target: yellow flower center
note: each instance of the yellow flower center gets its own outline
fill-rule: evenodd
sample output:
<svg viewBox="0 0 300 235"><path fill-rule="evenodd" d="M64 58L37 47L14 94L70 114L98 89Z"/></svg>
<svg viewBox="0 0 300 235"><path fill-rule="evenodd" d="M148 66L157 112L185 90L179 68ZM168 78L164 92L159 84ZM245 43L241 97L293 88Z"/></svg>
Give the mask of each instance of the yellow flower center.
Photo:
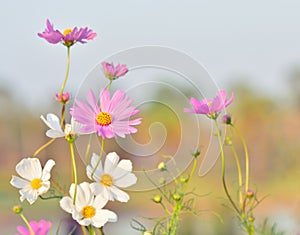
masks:
<svg viewBox="0 0 300 235"><path fill-rule="evenodd" d="M85 206L82 210L82 214L84 218L91 218L95 216L96 212L94 207L90 206Z"/></svg>
<svg viewBox="0 0 300 235"><path fill-rule="evenodd" d="M105 186L109 187L112 186L113 182L113 179L111 175L107 174L103 174L100 179L100 183Z"/></svg>
<svg viewBox="0 0 300 235"><path fill-rule="evenodd" d="M42 183L41 179L37 178L34 179L30 182L32 189L38 189L42 186L41 181Z"/></svg>
<svg viewBox="0 0 300 235"><path fill-rule="evenodd" d="M112 118L110 114L106 112L101 112L97 115L96 119L97 123L103 126L107 126L107 125L111 124L112 120Z"/></svg>
<svg viewBox="0 0 300 235"><path fill-rule="evenodd" d="M72 32L72 29L71 28L67 28L69 29L65 29L63 32L64 37L65 36L71 32Z"/></svg>

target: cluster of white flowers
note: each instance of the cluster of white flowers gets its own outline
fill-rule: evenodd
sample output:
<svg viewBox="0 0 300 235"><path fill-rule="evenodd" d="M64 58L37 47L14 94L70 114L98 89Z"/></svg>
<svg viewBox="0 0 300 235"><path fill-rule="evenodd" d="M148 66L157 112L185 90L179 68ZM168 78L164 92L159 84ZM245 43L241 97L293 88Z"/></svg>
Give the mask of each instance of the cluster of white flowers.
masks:
<svg viewBox="0 0 300 235"><path fill-rule="evenodd" d="M137 180L136 176L132 172L132 162L129 160L120 160L119 156L114 152L107 154L103 167L99 156L94 153L91 158L91 162L86 168L87 177L94 182L90 183L84 182L77 185L71 184L69 192L70 196L63 197L60 201L60 205L62 209L71 214L73 219L77 221L80 225L86 226L91 225L98 228L102 227L107 222L117 222L117 215L113 212L104 208L108 201L112 201L116 200L122 202L127 202L130 196L119 188L126 188L135 184ZM52 159L47 161L43 169L38 158L35 157L22 159L16 166L16 171L21 177L17 176L13 176L10 182L13 186L19 189L20 197L21 201L27 200L31 205L42 195L48 192L50 188L50 173L55 163ZM48 114L46 120L42 115L41 118L50 129L45 134L51 138L68 137L76 138L79 134L80 125L71 119L71 125L67 124L64 132L61 128L59 118L53 114ZM76 187L78 192L74 193Z"/></svg>

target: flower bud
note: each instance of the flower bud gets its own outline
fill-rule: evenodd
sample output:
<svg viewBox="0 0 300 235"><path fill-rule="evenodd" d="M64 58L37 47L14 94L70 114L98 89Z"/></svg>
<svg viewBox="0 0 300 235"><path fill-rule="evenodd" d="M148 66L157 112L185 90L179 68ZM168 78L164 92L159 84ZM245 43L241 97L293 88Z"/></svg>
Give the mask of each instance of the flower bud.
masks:
<svg viewBox="0 0 300 235"><path fill-rule="evenodd" d="M224 116L223 114L222 121L223 123L229 125L231 124L231 116L229 114L225 114Z"/></svg>
<svg viewBox="0 0 300 235"><path fill-rule="evenodd" d="M22 213L23 209L21 205L15 205L13 208L13 212L17 214L18 214Z"/></svg>
<svg viewBox="0 0 300 235"><path fill-rule="evenodd" d="M232 146L232 139L231 138L227 136L225 139L225 141L226 145L231 146Z"/></svg>
<svg viewBox="0 0 300 235"><path fill-rule="evenodd" d="M255 195L254 194L253 190L249 189L248 189L246 194L247 198L251 198Z"/></svg>
<svg viewBox="0 0 300 235"><path fill-rule="evenodd" d="M193 158L197 158L201 153L201 152L202 151L198 150L195 152L191 154L195 157Z"/></svg>
<svg viewBox="0 0 300 235"><path fill-rule="evenodd" d="M162 185L166 183L166 182L165 178L160 178L158 182L161 186Z"/></svg>
<svg viewBox="0 0 300 235"><path fill-rule="evenodd" d="M162 199L161 195L157 195L155 196L154 196L152 200L156 203L161 203Z"/></svg>
<svg viewBox="0 0 300 235"><path fill-rule="evenodd" d="M70 94L67 92L63 93L62 95L59 93L56 94L56 100L61 103L64 104L65 104L69 101L70 97Z"/></svg>
<svg viewBox="0 0 300 235"><path fill-rule="evenodd" d="M148 231L146 231L142 234L145 235L153 235L152 232Z"/></svg>
<svg viewBox="0 0 300 235"><path fill-rule="evenodd" d="M189 177L187 176L181 176L180 178L180 182L183 183L187 183L189 179Z"/></svg>
<svg viewBox="0 0 300 235"><path fill-rule="evenodd" d="M177 201L181 200L181 196L177 193L173 194L173 198L176 202Z"/></svg>
<svg viewBox="0 0 300 235"><path fill-rule="evenodd" d="M161 162L160 164L159 162L158 168L160 171L164 171L168 169L167 168L165 162Z"/></svg>
<svg viewBox="0 0 300 235"><path fill-rule="evenodd" d="M248 218L249 223L250 222L254 222L255 218L256 217L251 216L249 217Z"/></svg>

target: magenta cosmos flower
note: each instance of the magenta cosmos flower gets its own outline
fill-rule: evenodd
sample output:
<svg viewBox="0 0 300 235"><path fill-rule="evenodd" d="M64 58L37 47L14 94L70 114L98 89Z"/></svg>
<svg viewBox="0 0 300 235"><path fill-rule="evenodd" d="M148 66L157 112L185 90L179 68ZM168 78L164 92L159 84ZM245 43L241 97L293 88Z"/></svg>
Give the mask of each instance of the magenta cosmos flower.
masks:
<svg viewBox="0 0 300 235"><path fill-rule="evenodd" d="M214 99L208 98L201 101L198 100L194 98L190 98L190 102L193 107L193 109L184 108L184 112L189 113L203 114L208 116L209 118L216 119L221 111L222 111L229 105L233 102L234 98L234 94L232 92L232 96L228 101L227 97L228 98L225 90L219 90L217 93L216 97Z"/></svg>
<svg viewBox="0 0 300 235"><path fill-rule="evenodd" d="M97 132L100 137L107 138L112 138L116 136L116 135L124 138L125 134L129 134L137 132L136 128L132 127L132 125L137 125L141 123L141 117L133 120L129 120L130 117L138 113L140 111L129 105L133 102L129 97L127 97L124 91L117 90L110 100L110 94L108 90L102 89L99 96L100 102L99 106L94 94L92 90L87 93L86 98L88 104L80 100L76 99L75 102L76 103L71 110L71 114L75 120L83 125L80 130L81 133L92 133Z"/></svg>
<svg viewBox="0 0 300 235"><path fill-rule="evenodd" d="M40 222L32 221L29 223L34 233L34 235L47 235L51 227L51 222L50 222L43 220L38 221ZM18 226L17 229L19 233L15 234L18 235L30 235L29 229L22 226Z"/></svg>
<svg viewBox="0 0 300 235"><path fill-rule="evenodd" d="M128 71L128 70L125 64L119 64L116 66L115 67L113 63L102 62L101 64L102 64L103 71L106 77L111 80L114 80L120 77L125 75Z"/></svg>
<svg viewBox="0 0 300 235"><path fill-rule="evenodd" d="M78 29L77 27L76 27L72 29L67 29L62 32L58 31L60 30L55 30L53 26L49 20L47 18L46 25L47 27L43 33L38 33L38 36L43 38L49 42L49 43L56 44L60 42L62 42L65 46L69 47L76 43L77 42L84 43L88 40L93 40L96 35L97 34L90 29L86 28L88 27Z"/></svg>

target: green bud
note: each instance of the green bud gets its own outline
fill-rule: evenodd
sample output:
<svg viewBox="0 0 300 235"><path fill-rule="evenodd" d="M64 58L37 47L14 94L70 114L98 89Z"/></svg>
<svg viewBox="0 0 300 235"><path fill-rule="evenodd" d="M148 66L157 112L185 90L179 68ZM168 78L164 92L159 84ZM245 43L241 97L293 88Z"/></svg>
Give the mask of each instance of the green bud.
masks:
<svg viewBox="0 0 300 235"><path fill-rule="evenodd" d="M248 216L248 221L250 222L254 222L255 218L255 217L250 216L249 218Z"/></svg>
<svg viewBox="0 0 300 235"><path fill-rule="evenodd" d="M187 176L181 176L180 178L180 182L183 183L187 183L189 179L189 177Z"/></svg>
<svg viewBox="0 0 300 235"><path fill-rule="evenodd" d="M15 205L13 208L13 212L17 214L18 214L22 213L23 209L21 205Z"/></svg>
<svg viewBox="0 0 300 235"><path fill-rule="evenodd" d="M142 234L145 235L153 235L152 232L148 231L146 231Z"/></svg>
<svg viewBox="0 0 300 235"><path fill-rule="evenodd" d="M246 194L247 198L252 198L254 196L254 192L250 189L249 188Z"/></svg>
<svg viewBox="0 0 300 235"><path fill-rule="evenodd" d="M162 185L166 183L166 182L165 178L160 178L158 182L161 186Z"/></svg>
<svg viewBox="0 0 300 235"><path fill-rule="evenodd" d="M192 157L193 155L195 159L196 158L201 154L201 151L199 150L195 151L197 152L192 153Z"/></svg>
<svg viewBox="0 0 300 235"><path fill-rule="evenodd" d="M177 201L181 200L181 196L177 193L173 194L173 198L176 202Z"/></svg>
<svg viewBox="0 0 300 235"><path fill-rule="evenodd" d="M166 171L167 169L165 162L160 162L158 166L158 169L161 171Z"/></svg>
<svg viewBox="0 0 300 235"><path fill-rule="evenodd" d="M155 195L157 196L154 196L152 200L156 203L161 203L162 199L163 198L159 195Z"/></svg>
<svg viewBox="0 0 300 235"><path fill-rule="evenodd" d="M225 140L226 145L231 146L232 146L232 139L230 137L226 137Z"/></svg>

